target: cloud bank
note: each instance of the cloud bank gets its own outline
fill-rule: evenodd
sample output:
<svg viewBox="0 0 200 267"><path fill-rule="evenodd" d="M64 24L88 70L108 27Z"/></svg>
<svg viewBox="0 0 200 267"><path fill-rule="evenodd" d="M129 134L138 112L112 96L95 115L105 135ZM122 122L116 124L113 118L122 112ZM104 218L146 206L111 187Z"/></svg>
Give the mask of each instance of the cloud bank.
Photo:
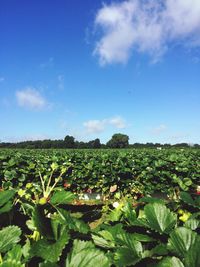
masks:
<svg viewBox="0 0 200 267"><path fill-rule="evenodd" d="M31 109L41 109L47 106L47 102L44 97L40 94L40 92L33 88L29 87L22 90L20 90L16 92L16 96L18 105L22 107L25 107Z"/></svg>
<svg viewBox="0 0 200 267"><path fill-rule="evenodd" d="M200 0L128 0L110 4L104 4L102 8L97 12L95 20L95 25L97 29L100 29L100 37L96 44L94 51L94 55L98 56L100 65L103 65L115 63L126 63L134 51L150 55L153 62L157 62L164 54L168 50L169 46L173 43L185 46L196 47L200 47Z"/></svg>
<svg viewBox="0 0 200 267"><path fill-rule="evenodd" d="M83 123L83 125L85 128L87 133L90 134L96 133L100 133L104 131L106 127L111 126L115 127L113 128L121 129L126 128L126 124L125 120L121 117L119 116L114 117L109 119L97 120L90 120Z"/></svg>

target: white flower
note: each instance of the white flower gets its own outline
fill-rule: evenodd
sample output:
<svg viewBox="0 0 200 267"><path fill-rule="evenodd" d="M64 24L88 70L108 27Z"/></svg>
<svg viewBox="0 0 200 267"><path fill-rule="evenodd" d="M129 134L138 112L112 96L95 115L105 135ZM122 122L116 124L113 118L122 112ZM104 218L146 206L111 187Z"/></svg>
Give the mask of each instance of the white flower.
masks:
<svg viewBox="0 0 200 267"><path fill-rule="evenodd" d="M88 194L84 194L84 198L82 199L86 200L89 200L89 198Z"/></svg>
<svg viewBox="0 0 200 267"><path fill-rule="evenodd" d="M100 194L97 194L96 199L96 200L100 200L101 198Z"/></svg>
<svg viewBox="0 0 200 267"><path fill-rule="evenodd" d="M119 202L114 202L113 205L114 208L120 207L118 206L120 205Z"/></svg>

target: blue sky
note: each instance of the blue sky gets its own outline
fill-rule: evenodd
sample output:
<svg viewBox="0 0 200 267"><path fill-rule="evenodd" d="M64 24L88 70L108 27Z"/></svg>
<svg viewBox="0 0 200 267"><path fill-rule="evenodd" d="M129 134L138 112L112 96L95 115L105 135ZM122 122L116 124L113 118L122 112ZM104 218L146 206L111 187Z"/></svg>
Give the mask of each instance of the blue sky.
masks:
<svg viewBox="0 0 200 267"><path fill-rule="evenodd" d="M49 138L54 139L63 138L67 134L72 135L78 140L91 140L98 137L103 143L108 141L114 133L124 133L129 135L131 143L142 142L179 143L177 142L200 143L200 20L200 2L196 0L159 1L153 0L146 1L132 0L123 1L65 0L1 0L0 7L0 30L1 34L0 49L0 141L13 141L43 139Z"/></svg>

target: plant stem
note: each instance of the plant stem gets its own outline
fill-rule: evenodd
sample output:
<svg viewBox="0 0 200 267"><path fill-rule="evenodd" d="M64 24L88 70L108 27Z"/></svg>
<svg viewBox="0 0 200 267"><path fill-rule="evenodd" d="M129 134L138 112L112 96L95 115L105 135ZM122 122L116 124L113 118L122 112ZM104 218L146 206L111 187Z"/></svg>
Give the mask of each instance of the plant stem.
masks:
<svg viewBox="0 0 200 267"><path fill-rule="evenodd" d="M48 192L49 188L52 178L54 171L53 169L49 178L48 183L46 187L46 192Z"/></svg>
<svg viewBox="0 0 200 267"><path fill-rule="evenodd" d="M40 170L39 172L39 176L41 181L43 192L43 196L45 193L45 188L44 181L42 177Z"/></svg>
<svg viewBox="0 0 200 267"><path fill-rule="evenodd" d="M61 176L59 176L51 188L48 194L49 197L50 194L53 190L61 178Z"/></svg>

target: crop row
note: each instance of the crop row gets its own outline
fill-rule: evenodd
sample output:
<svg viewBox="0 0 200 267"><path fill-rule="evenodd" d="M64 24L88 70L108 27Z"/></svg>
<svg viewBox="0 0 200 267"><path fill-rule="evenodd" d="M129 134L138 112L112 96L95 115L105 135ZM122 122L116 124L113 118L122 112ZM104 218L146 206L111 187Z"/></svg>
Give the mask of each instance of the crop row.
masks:
<svg viewBox="0 0 200 267"><path fill-rule="evenodd" d="M116 185L119 191L125 194L151 194L155 192L163 192L169 194L173 194L175 190L192 191L195 189L200 179L200 150L180 149L161 150L149 149L137 149L133 150L61 150L0 150L0 186L4 188L22 186L28 182L36 182L40 180L40 176L46 178L52 175L53 178L62 176L58 184L69 186L72 191L78 193L90 190L94 192L101 192L104 194L108 194L110 186ZM51 166L54 163L54 169L53 174Z"/></svg>

